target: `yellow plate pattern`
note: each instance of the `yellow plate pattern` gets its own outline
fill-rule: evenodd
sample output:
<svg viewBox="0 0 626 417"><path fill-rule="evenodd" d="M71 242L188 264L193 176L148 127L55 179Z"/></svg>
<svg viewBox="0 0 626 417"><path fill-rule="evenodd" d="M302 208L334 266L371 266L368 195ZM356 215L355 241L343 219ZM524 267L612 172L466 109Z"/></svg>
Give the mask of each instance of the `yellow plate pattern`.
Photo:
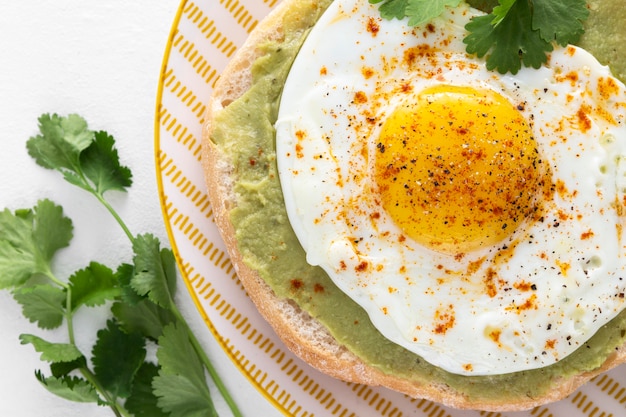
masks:
<svg viewBox="0 0 626 417"><path fill-rule="evenodd" d="M453 410L425 400L415 400L384 389L341 382L320 374L291 354L260 316L248 298L237 277L213 222L211 208L204 186L200 160L201 132L206 100L225 65L255 26L277 4L278 0L243 1L239 0L182 0L173 24L166 48L160 76L155 119L155 157L161 204L168 234L186 285L207 327L239 369L258 390L286 416L379 416L479 417L620 417L626 415L626 367L622 366L594 380L568 398L558 403L519 413L501 413Z"/></svg>

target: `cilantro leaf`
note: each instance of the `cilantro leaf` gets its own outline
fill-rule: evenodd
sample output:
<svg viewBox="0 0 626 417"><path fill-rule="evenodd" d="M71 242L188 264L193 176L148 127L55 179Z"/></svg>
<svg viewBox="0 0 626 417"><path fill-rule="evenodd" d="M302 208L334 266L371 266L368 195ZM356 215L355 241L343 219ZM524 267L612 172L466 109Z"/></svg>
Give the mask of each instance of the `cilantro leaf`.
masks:
<svg viewBox="0 0 626 417"><path fill-rule="evenodd" d="M95 194L100 196L109 190L125 191L132 183L132 175L130 169L120 165L118 153L114 146L115 139L104 131L94 132L89 130L85 119L72 113L66 117L44 114L39 119L39 126L40 134L32 137L27 141L27 148L29 153L39 165L45 168L59 171L68 182Z"/></svg>
<svg viewBox="0 0 626 417"><path fill-rule="evenodd" d="M173 304L173 294L175 294L177 273L175 259L171 251L167 249L161 250L159 239L150 234L138 235L133 242L135 275L131 281L131 286L139 295L146 296L154 303L168 309Z"/></svg>
<svg viewBox="0 0 626 417"><path fill-rule="evenodd" d="M446 7L457 7L462 0L412 0L408 2L406 9L406 15L409 19L408 24L411 26L419 26L429 22L433 19L441 15L445 11Z"/></svg>
<svg viewBox="0 0 626 417"><path fill-rule="evenodd" d="M68 246L73 236L73 228L71 220L63 215L63 210L61 206L54 204L51 200L45 199L38 202L34 210L35 216L33 220L32 238L35 245L43 259L47 262L52 259L53 255L60 249Z"/></svg>
<svg viewBox="0 0 626 417"><path fill-rule="evenodd" d="M132 185L132 175L129 168L120 165L119 157L117 151L114 147L114 138L105 131L99 131L95 133L95 139L88 148L83 151L80 156L80 162L83 172L88 179L92 182L97 193L102 194L109 190L127 191L125 190Z"/></svg>
<svg viewBox="0 0 626 417"><path fill-rule="evenodd" d="M96 375L102 386L116 398L125 398L129 396L131 391L132 381L138 369L144 361L146 355L145 342L141 335L124 333L113 320L109 320L106 328L97 332L97 340L92 350L94 369Z"/></svg>
<svg viewBox="0 0 626 417"><path fill-rule="evenodd" d="M466 51L481 58L486 56L486 65L488 70L496 70L503 74L509 72L516 74L522 66L538 68L547 61L547 53L553 50L553 42L563 46L577 41L584 32L583 23L590 13L584 0L467 0L472 6L490 12L488 15L475 16L465 27L468 32L463 41L466 45ZM372 4L377 4L382 18L389 19L401 19L408 18L407 25L412 26L422 25L439 16L448 7L457 7L461 0L368 0Z"/></svg>
<svg viewBox="0 0 626 417"><path fill-rule="evenodd" d="M176 320L175 317L170 311L159 306L147 299L136 304L132 305L122 302L116 302L111 309L115 317L119 322L121 327L127 332L136 332L152 340L157 340L162 334L162 328Z"/></svg>
<svg viewBox="0 0 626 417"><path fill-rule="evenodd" d="M167 374L160 374L154 379L153 386L154 391L158 398L158 406L166 412L169 412L171 417L218 417L208 393L198 386L194 384L186 377L180 374L173 375Z"/></svg>
<svg viewBox="0 0 626 417"><path fill-rule="evenodd" d="M131 282L135 274L135 270L134 265L124 263L119 266L115 274L116 279L120 287L121 293L120 297L121 301L129 305L134 305L140 302L146 298L146 297L138 294L132 287Z"/></svg>
<svg viewBox="0 0 626 417"><path fill-rule="evenodd" d="M82 353L78 349L75 345L63 343L51 343L37 336L26 334L20 335L20 340L22 344L32 344L37 352L41 353L41 360L44 361L56 363L61 362L71 362L83 357Z"/></svg>
<svg viewBox="0 0 626 417"><path fill-rule="evenodd" d="M39 119L39 129L41 134L30 138L27 142L27 148L30 155L35 159L36 163L45 168L60 170L61 172L76 171L80 164L79 159L81 151L87 148L93 140L94 133L88 129L85 119L75 114L62 117L57 115L43 114Z"/></svg>
<svg viewBox="0 0 626 417"><path fill-rule="evenodd" d="M31 252L32 247L25 247L29 242L20 242L14 245L8 240L0 240L0 288L4 289L22 284L30 278L34 272L38 272L45 273L45 271L38 271L37 261ZM6 219L11 215L7 210L0 213L0 230L3 230L1 225L7 223Z"/></svg>
<svg viewBox="0 0 626 417"><path fill-rule="evenodd" d="M456 7L460 4L461 0L368 0L372 4L380 4L379 9L381 16L386 19L398 19L409 18L408 24L411 26L418 26L429 22L443 13L446 7Z"/></svg>
<svg viewBox="0 0 626 417"><path fill-rule="evenodd" d="M93 385L87 381L81 378L65 376L58 378L53 376L45 377L40 371L36 371L35 376L44 387L50 392L64 399L76 402L87 403L98 403L101 401Z"/></svg>
<svg viewBox="0 0 626 417"><path fill-rule="evenodd" d="M553 1L533 1L533 10L532 29L539 30L542 39L548 42L556 41L559 45L564 46L568 44L577 42L584 31L583 22L590 15L585 0L557 0Z"/></svg>
<svg viewBox="0 0 626 417"><path fill-rule="evenodd" d="M74 273L69 280L72 297L72 311L76 311L79 307L83 305L91 307L103 304L105 301L115 299L121 292L112 270L105 266L96 262L91 262L88 267Z"/></svg>
<svg viewBox="0 0 626 417"><path fill-rule="evenodd" d="M158 405L163 411L171 413L171 417L217 416L206 381L203 366L194 349L184 328L173 323L164 328L163 333L158 342L157 356L161 369L153 381L154 392L158 399Z"/></svg>
<svg viewBox="0 0 626 417"><path fill-rule="evenodd" d="M491 13L494 7L498 5L498 0L466 0L466 1L470 6L482 11L486 13Z"/></svg>
<svg viewBox="0 0 626 417"><path fill-rule="evenodd" d="M529 30L532 25L531 7L527 1L516 1L509 8L503 7L497 17L487 15L475 17L465 26L470 33L464 40L467 52L482 57L487 55L486 66L488 70L496 70L503 74L509 72L516 74L523 64L529 67L538 68L547 61L546 53L552 50L552 44L544 41L538 31ZM497 27L492 24L495 18L498 22Z"/></svg>
<svg viewBox="0 0 626 417"><path fill-rule="evenodd" d="M464 28L469 31L469 35L464 39L464 43L467 44L466 50L468 53L475 54L479 57L485 56L496 42L497 38L494 32L495 32L496 27L491 23L497 19L492 15L474 16Z"/></svg>
<svg viewBox="0 0 626 417"><path fill-rule="evenodd" d="M158 344L157 357L161 366L161 370L160 374L182 374L189 378L194 384L201 385L205 385L205 376L201 362L195 352L184 327L176 323L171 323L164 328L161 336L158 340Z"/></svg>
<svg viewBox="0 0 626 417"><path fill-rule="evenodd" d="M493 18L491 22L493 26L496 26L502 22L509 12L513 4L518 0L500 0L498 5L494 7L492 12Z"/></svg>
<svg viewBox="0 0 626 417"><path fill-rule="evenodd" d="M23 287L16 289L13 293L13 297L22 307L23 315L31 322L37 323L38 326L43 329L53 329L58 327L62 324L65 312L63 306L66 300L65 292L60 288L49 285L34 285L36 286Z"/></svg>
<svg viewBox="0 0 626 417"><path fill-rule="evenodd" d="M19 210L13 213L7 209L0 212L0 289L21 285L33 275L38 274L50 275L50 262L54 254L60 249L69 245L73 231L72 221L63 215L63 209L47 199L41 201L31 210Z"/></svg>
<svg viewBox="0 0 626 417"><path fill-rule="evenodd" d="M390 20L394 18L399 19L403 19L406 15L406 10L409 0L368 0L372 4L376 4L383 3L378 7L382 18Z"/></svg>
<svg viewBox="0 0 626 417"><path fill-rule="evenodd" d="M125 403L125 408L136 417L168 417L169 413L164 412L157 406L157 398L152 389L152 381L158 375L159 367L153 363L145 362L139 369L133 381L131 393Z"/></svg>
<svg viewBox="0 0 626 417"><path fill-rule="evenodd" d="M83 368L87 368L87 361L85 356L81 356L81 357L75 360L67 362L54 362L50 364L50 368L52 375L57 378L68 375L71 372L77 369Z"/></svg>

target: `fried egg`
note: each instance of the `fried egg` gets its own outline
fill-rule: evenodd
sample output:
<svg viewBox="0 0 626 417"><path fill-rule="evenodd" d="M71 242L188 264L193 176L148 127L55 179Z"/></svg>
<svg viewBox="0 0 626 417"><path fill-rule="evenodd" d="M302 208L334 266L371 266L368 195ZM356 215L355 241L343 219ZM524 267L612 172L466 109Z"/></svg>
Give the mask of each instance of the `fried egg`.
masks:
<svg viewBox="0 0 626 417"><path fill-rule="evenodd" d="M592 55L574 45L553 50L545 67L504 75L486 70L484 61L464 52L465 23L479 12L466 6L452 9L423 27L409 27L404 20L382 20L376 7L363 0L335 0L308 36L291 69L282 95L276 129L277 163L288 217L311 265L321 266L340 289L366 310L374 326L387 338L448 372L465 375L501 374L550 366L572 353L624 308L626 266L623 234L626 184L626 89Z"/></svg>

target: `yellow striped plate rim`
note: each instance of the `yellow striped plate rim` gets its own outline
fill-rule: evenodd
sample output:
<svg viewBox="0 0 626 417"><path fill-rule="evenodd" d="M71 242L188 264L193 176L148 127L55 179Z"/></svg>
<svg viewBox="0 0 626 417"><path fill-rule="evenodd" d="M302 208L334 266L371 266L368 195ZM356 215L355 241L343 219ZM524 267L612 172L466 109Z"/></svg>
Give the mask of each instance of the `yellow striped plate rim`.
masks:
<svg viewBox="0 0 626 417"><path fill-rule="evenodd" d="M285 416L380 416L479 417L620 417L626 414L626 368L620 367L597 378L563 401L524 412L504 413L453 410L429 401L412 399L385 389L342 382L322 375L294 356L282 343L252 305L238 279L213 222L213 214L204 185L201 164L201 127L206 108L206 101L222 69L248 35L279 0L181 0L166 46L159 81L155 114L155 158L160 201L168 235L186 286L203 321L229 357L255 388Z"/></svg>

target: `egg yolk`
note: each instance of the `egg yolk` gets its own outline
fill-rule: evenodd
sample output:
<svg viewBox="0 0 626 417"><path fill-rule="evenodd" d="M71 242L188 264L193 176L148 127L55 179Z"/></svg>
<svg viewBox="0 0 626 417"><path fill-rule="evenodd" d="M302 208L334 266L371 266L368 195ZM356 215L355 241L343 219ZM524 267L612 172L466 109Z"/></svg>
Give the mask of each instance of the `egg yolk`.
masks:
<svg viewBox="0 0 626 417"><path fill-rule="evenodd" d="M406 235L426 246L438 251L452 253L463 253L500 242L512 233L520 223L536 210L544 178L547 174L543 168L537 146L528 123L520 110L501 95L493 91L449 85L440 85L423 90L395 109L382 126L375 158L375 178L384 208Z"/></svg>

